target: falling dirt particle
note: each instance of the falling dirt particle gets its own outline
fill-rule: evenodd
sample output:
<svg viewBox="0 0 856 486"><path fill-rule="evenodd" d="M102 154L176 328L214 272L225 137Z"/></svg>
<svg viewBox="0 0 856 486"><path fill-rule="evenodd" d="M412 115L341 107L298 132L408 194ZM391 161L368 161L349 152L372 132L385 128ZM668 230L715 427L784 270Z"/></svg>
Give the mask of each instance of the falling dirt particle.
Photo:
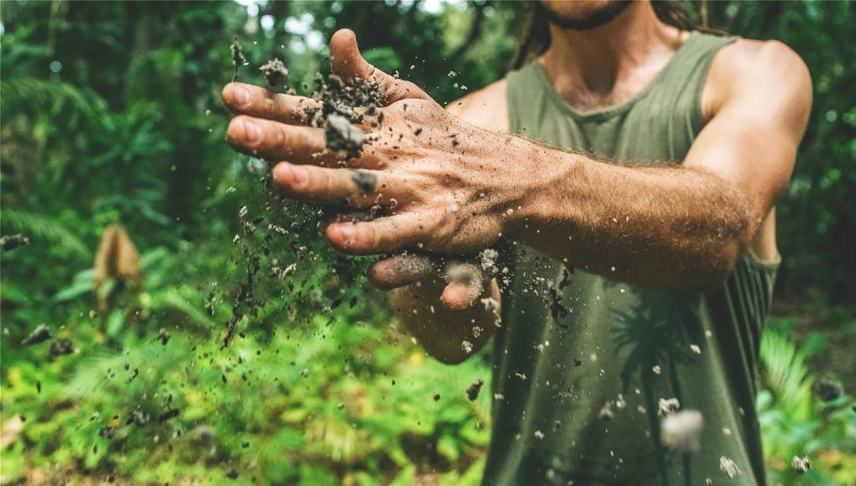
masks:
<svg viewBox="0 0 856 486"><path fill-rule="evenodd" d="M311 371L307 368L305 368L300 371L300 376L304 378L306 378L309 376L310 372Z"/></svg>
<svg viewBox="0 0 856 486"><path fill-rule="evenodd" d="M28 346L40 343L50 339L51 335L50 329L44 324L40 324L25 338L21 341L21 345Z"/></svg>
<svg viewBox="0 0 856 486"><path fill-rule="evenodd" d="M16 234L12 235L4 236L0 238L0 246L3 252L15 250L17 248L24 246L29 245L30 242L28 238L22 234Z"/></svg>
<svg viewBox="0 0 856 486"><path fill-rule="evenodd" d="M843 386L840 382L827 378L821 378L820 380L816 381L812 387L813 392L817 397L826 402L836 400L843 392Z"/></svg>
<svg viewBox="0 0 856 486"><path fill-rule="evenodd" d="M232 480L237 480L239 476L238 472L235 468L231 468L226 474L227 478L228 478Z"/></svg>
<svg viewBox="0 0 856 486"><path fill-rule="evenodd" d="M478 397L481 389L484 384L484 380L480 378L478 380L470 385L466 391L468 399L472 401L476 400Z"/></svg>
<svg viewBox="0 0 856 486"><path fill-rule="evenodd" d="M433 396L433 400L435 401L439 401L441 397L439 393L437 393Z"/></svg>
<svg viewBox="0 0 856 486"><path fill-rule="evenodd" d="M663 442L667 447L685 452L696 452L700 450L700 437L703 424L703 417L701 413L695 410L685 410L670 414L661 421L661 435Z"/></svg>
<svg viewBox="0 0 856 486"><path fill-rule="evenodd" d="M180 412L179 409L170 409L159 416L158 419L159 422L165 422L169 420L178 416Z"/></svg>
<svg viewBox="0 0 856 486"><path fill-rule="evenodd" d="M169 332L164 328L161 328L156 339L160 340L162 344L162 345L166 346L169 341L171 337Z"/></svg>
<svg viewBox="0 0 856 486"><path fill-rule="evenodd" d="M660 375L661 373L661 368L659 365L655 365L652 369L653 373L657 374L655 375Z"/></svg>
<svg viewBox="0 0 856 486"><path fill-rule="evenodd" d="M270 88L275 88L284 84L288 75L288 71L283 62L278 57L270 60L259 68L264 75Z"/></svg>
<svg viewBox="0 0 856 486"><path fill-rule="evenodd" d="M573 360L575 368L576 367L578 367L582 365L584 363L578 358L574 358Z"/></svg>
<svg viewBox="0 0 856 486"><path fill-rule="evenodd" d="M234 69L233 77L232 82L236 81L238 77L239 68L247 64L247 61L238 42L237 37L235 37L233 41L230 45L230 47Z"/></svg>
<svg viewBox="0 0 856 486"><path fill-rule="evenodd" d="M732 479L741 473L741 471L739 467L734 460L721 455L719 463L720 470L730 479Z"/></svg>
<svg viewBox="0 0 856 486"><path fill-rule="evenodd" d="M795 455L792 460L791 465L796 472L800 474L804 474L811 469L811 462L809 456L800 457Z"/></svg>
<svg viewBox="0 0 856 486"><path fill-rule="evenodd" d="M377 177L373 174L369 172L361 170L355 170L351 172L351 178L354 183L361 191L369 193L375 190L377 181Z"/></svg>
<svg viewBox="0 0 856 486"><path fill-rule="evenodd" d="M70 339L57 339L52 342L49 350L49 354L51 358L55 358L59 356L71 354L74 352L73 344Z"/></svg>

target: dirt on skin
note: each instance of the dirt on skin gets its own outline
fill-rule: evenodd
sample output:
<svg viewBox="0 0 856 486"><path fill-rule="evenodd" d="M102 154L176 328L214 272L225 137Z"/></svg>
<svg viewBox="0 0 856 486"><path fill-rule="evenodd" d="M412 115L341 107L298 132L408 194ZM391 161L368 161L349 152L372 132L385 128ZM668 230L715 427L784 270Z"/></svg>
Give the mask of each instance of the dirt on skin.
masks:
<svg viewBox="0 0 856 486"><path fill-rule="evenodd" d="M366 134L358 125L365 124L372 128L378 128L383 120L383 114L379 108L384 102L385 94L377 82L356 79L347 83L334 73L325 77L319 74L315 79L315 91L311 98L321 102L321 109L311 108L306 111L309 126L325 128L326 148L337 156L348 159L357 157L361 154L363 145L369 140Z"/></svg>

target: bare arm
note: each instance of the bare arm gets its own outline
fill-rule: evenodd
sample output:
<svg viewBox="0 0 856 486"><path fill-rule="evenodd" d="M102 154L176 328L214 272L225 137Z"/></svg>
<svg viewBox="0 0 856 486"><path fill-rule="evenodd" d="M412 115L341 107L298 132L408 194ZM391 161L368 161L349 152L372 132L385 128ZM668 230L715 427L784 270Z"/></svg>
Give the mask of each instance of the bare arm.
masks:
<svg viewBox="0 0 856 486"><path fill-rule="evenodd" d="M783 44L741 40L752 45L734 46L738 52L722 52L714 62L705 99L711 119L697 138L682 165L662 167L624 167L604 163L579 155L566 154L543 148L530 149L540 158L560 167L529 200L524 202L516 223L518 239L555 257L564 257L594 273L640 285L679 288L706 289L722 283L772 207L776 196L786 185L792 171L796 151L806 125L811 103L810 77L802 61Z"/></svg>

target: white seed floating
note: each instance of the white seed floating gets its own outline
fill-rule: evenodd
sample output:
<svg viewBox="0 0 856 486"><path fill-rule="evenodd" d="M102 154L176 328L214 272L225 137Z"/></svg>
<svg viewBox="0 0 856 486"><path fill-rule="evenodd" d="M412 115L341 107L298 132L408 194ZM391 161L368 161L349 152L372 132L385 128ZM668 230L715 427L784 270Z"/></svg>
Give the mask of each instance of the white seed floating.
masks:
<svg viewBox="0 0 856 486"><path fill-rule="evenodd" d="M722 456L720 459L720 470L730 479L732 479L741 473L741 471L737 464L732 459Z"/></svg>
<svg viewBox="0 0 856 486"><path fill-rule="evenodd" d="M472 343L468 341L464 340L463 342L462 340L462 348L466 354L468 354L472 353L473 347Z"/></svg>
<svg viewBox="0 0 856 486"><path fill-rule="evenodd" d="M659 365L655 365L652 369L653 373L660 375L661 373L661 368Z"/></svg>
<svg viewBox="0 0 856 486"><path fill-rule="evenodd" d="M700 436L703 425L703 417L701 413L695 410L685 410L670 414L661 421L661 437L665 445L670 448L686 452L696 452L700 450Z"/></svg>
<svg viewBox="0 0 856 486"><path fill-rule="evenodd" d="M690 347L691 351L692 351L697 354L701 354L701 350L699 346L695 344L691 344Z"/></svg>
<svg viewBox="0 0 856 486"><path fill-rule="evenodd" d="M806 473L807 471L811 469L811 462L809 456L800 457L795 455L792 460L791 465L797 473L802 474Z"/></svg>
<svg viewBox="0 0 856 486"><path fill-rule="evenodd" d="M539 431L541 430L537 430L534 432L534 436L536 439L543 440L544 436L543 432Z"/></svg>

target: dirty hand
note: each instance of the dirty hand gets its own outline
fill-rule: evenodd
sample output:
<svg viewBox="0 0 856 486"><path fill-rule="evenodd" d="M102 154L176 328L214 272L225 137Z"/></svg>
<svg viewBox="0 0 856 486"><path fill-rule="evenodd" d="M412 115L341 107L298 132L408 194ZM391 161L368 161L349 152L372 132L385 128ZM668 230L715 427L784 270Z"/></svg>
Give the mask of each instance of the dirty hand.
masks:
<svg viewBox="0 0 856 486"><path fill-rule="evenodd" d="M324 129L307 126L306 110L317 108L318 101L303 97L270 93L256 86L232 83L224 87L223 96L228 107L238 115L230 123L227 136L232 145L243 152L279 162L272 171L274 180L290 198L319 203L345 203L354 209L383 208L389 216L362 222L334 222L327 227L326 234L331 244L342 251L358 254L392 253L407 249L447 255L463 254L487 248L509 229L513 215L530 189L520 183L531 176L524 166L525 159L514 159L517 138L476 128L452 116L414 84L394 78L369 65L360 55L353 32L340 29L331 40L331 60L334 72L346 80L362 79L378 83L385 93L382 122L378 128L361 127L369 133L369 141L358 156L343 162L325 149ZM408 273L398 256L378 262L371 271L373 282L386 289L424 279L431 266L417 266ZM468 288L457 300L472 304L476 299L467 297ZM456 293L453 281L451 293Z"/></svg>

